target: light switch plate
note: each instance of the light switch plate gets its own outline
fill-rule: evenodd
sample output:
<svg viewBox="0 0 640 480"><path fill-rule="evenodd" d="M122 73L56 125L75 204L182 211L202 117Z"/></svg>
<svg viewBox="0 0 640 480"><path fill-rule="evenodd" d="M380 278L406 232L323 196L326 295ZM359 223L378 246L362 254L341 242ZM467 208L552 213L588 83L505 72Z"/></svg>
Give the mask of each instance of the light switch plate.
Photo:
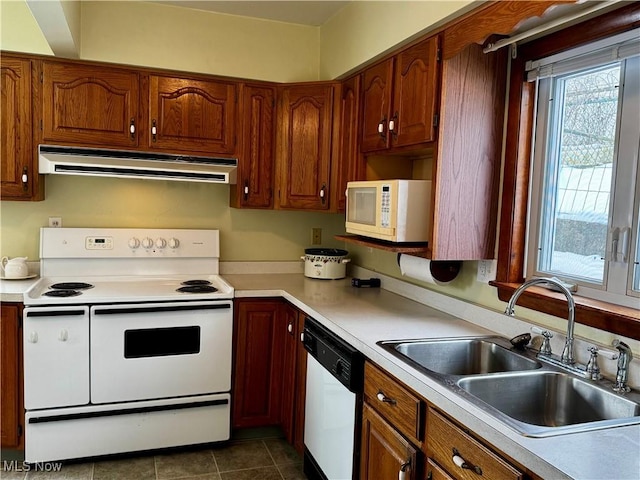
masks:
<svg viewBox="0 0 640 480"><path fill-rule="evenodd" d="M478 260L477 281L483 283L487 283L493 280L495 280L496 276L497 264L497 260Z"/></svg>

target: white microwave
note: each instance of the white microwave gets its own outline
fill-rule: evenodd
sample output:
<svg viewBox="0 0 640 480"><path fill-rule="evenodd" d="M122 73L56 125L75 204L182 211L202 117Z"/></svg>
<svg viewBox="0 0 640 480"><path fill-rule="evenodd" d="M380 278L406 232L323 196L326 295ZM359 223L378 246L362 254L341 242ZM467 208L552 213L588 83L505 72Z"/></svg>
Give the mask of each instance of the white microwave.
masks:
<svg viewBox="0 0 640 480"><path fill-rule="evenodd" d="M348 182L346 194L347 199L346 214L346 232L393 242L428 242L431 236L432 212L432 206L431 181L421 180L382 180L380 181L368 181Z"/></svg>

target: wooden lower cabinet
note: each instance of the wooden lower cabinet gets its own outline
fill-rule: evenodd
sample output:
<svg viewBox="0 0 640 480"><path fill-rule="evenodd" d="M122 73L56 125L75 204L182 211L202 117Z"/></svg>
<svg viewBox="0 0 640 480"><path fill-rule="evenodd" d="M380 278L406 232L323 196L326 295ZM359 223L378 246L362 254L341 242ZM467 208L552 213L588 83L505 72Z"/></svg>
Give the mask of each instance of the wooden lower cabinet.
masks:
<svg viewBox="0 0 640 480"><path fill-rule="evenodd" d="M363 407L360 476L360 480L394 480L399 477L399 472L405 471L405 480L413 480L418 478L417 471L419 467L418 461L418 450L372 409L366 402Z"/></svg>
<svg viewBox="0 0 640 480"><path fill-rule="evenodd" d="M281 299L250 299L236 299L234 315L234 368L232 398L233 405L232 424L234 428L273 426L281 426L287 440L302 452L304 419L304 396L306 376L306 353L299 339L304 320L304 314L294 307Z"/></svg>
<svg viewBox="0 0 640 480"><path fill-rule="evenodd" d="M461 428L456 425L435 409L430 408L427 415L427 451L430 458L455 478L462 480L476 480L480 476L493 479L518 480L525 478L524 474ZM464 463L464 467L457 466Z"/></svg>
<svg viewBox="0 0 640 480"><path fill-rule="evenodd" d="M23 438L22 434L24 417L22 403L22 334L20 326L20 318L22 314L22 304L5 304L1 305L0 328L0 447L5 448L21 448L23 444Z"/></svg>

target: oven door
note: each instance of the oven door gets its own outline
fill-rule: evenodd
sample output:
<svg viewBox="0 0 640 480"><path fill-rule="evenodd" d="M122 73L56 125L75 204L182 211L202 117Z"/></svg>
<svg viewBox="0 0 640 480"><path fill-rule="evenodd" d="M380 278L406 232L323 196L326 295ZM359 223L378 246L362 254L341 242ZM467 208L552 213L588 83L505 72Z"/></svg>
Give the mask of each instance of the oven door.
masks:
<svg viewBox="0 0 640 480"><path fill-rule="evenodd" d="M232 301L210 301L203 302L92 306L91 311L91 403L102 403L165 398L230 391L232 347Z"/></svg>

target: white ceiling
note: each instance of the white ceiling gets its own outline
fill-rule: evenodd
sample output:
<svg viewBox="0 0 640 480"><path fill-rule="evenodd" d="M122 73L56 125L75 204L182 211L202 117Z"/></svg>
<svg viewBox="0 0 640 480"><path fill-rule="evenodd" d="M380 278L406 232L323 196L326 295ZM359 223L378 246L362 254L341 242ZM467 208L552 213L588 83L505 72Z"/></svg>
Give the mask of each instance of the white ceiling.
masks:
<svg viewBox="0 0 640 480"><path fill-rule="evenodd" d="M154 2L182 7L235 15L259 18L303 25L319 26L323 24L339 10L345 6L350 1L336 1L332 0L316 1L273 1L269 0L259 1L220 1L198 0L163 0Z"/></svg>

